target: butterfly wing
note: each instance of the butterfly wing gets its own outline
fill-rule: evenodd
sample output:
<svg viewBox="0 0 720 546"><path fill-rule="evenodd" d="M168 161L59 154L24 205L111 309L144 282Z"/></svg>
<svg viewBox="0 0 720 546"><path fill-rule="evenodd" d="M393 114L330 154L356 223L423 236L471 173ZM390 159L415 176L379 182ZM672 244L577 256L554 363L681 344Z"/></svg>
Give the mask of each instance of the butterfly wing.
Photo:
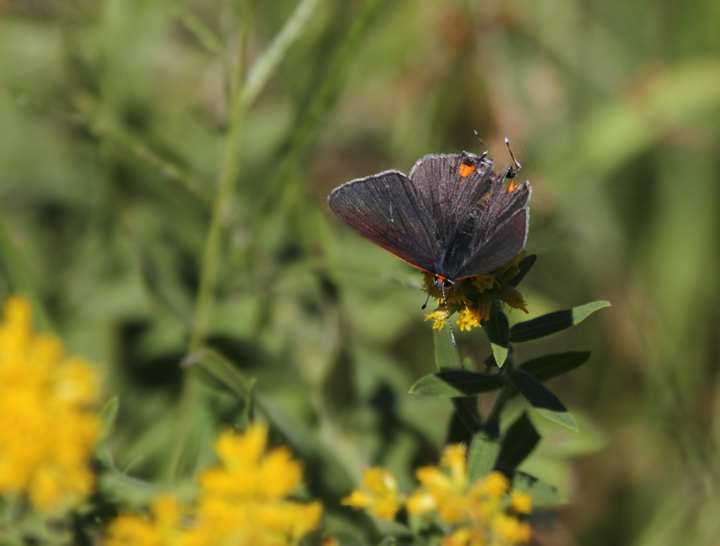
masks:
<svg viewBox="0 0 720 546"><path fill-rule="evenodd" d="M332 191L328 199L329 206L342 221L365 238L417 268L434 273L438 252L438 244L433 232L431 213L416 186L407 176L397 171L386 171L376 175L348 182Z"/></svg>
<svg viewBox="0 0 720 546"><path fill-rule="evenodd" d="M473 154L428 155L417 161L409 175L417 189L425 206L429 209L433 234L440 247L447 251L463 229L468 219L480 216L482 207L481 200L491 189L493 162L486 158L481 158Z"/></svg>
<svg viewBox="0 0 720 546"><path fill-rule="evenodd" d="M504 188L505 174L494 173L492 160L472 154L465 153L458 155L437 155L427 156L417 162L409 176L432 211L434 235L443 251L437 262L438 273L453 279L488 273L513 259L524 247L527 235L528 213L527 204L531 191L528 182L510 191Z"/></svg>
<svg viewBox="0 0 720 546"><path fill-rule="evenodd" d="M489 273L507 263L518 255L524 247L526 242L529 213L529 209L523 209L518 211L492 234L486 242L474 249L473 253L469 255L458 271L457 278L462 278Z"/></svg>

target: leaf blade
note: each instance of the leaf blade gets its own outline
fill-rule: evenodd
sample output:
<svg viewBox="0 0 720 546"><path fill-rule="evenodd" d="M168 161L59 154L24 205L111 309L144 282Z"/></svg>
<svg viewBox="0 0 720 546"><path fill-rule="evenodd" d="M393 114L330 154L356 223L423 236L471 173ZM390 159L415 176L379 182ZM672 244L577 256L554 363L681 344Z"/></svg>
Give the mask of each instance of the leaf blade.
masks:
<svg viewBox="0 0 720 546"><path fill-rule="evenodd" d="M531 254L522 259L518 264L519 269L519 273L514 277L507 282L513 287L515 287L521 282L537 260L537 254Z"/></svg>
<svg viewBox="0 0 720 546"><path fill-rule="evenodd" d="M561 493L553 486L531 475L521 471L515 471L512 481L513 490L514 489L528 493L533 496L533 505L537 507L550 507L563 505L568 502Z"/></svg>
<svg viewBox="0 0 720 546"><path fill-rule="evenodd" d="M482 433L479 433L474 435L468 451L467 462L467 466L468 478L471 483L480 478L490 473L495 466L497 458L501 448L500 442L496 440L492 440Z"/></svg>
<svg viewBox="0 0 720 546"><path fill-rule="evenodd" d="M517 369L512 375L511 380L513 384L517 389L542 416L557 423L577 431L577 425L567 409L557 397L538 380L523 370Z"/></svg>
<svg viewBox="0 0 720 546"><path fill-rule="evenodd" d="M510 339L509 334L509 324L506 315L500 310L493 310L490 315L489 319L485 324L485 330L491 345L496 363L498 367L502 367L507 358L509 350L509 343Z"/></svg>
<svg viewBox="0 0 720 546"><path fill-rule="evenodd" d="M514 470L529 456L539 443L541 437L526 412L524 412L507 430L502 440L499 453L495 465L495 469L510 470Z"/></svg>
<svg viewBox="0 0 720 546"><path fill-rule="evenodd" d="M533 376L539 381L543 382L573 370L577 368L587 361L591 354L589 351L571 351L569 352L546 355L527 361L518 368Z"/></svg>
<svg viewBox="0 0 720 546"><path fill-rule="evenodd" d="M580 323L597 310L610 306L610 302L602 300L589 303L582 306L546 314L531 320L515 324L510 330L509 337L511 342L523 342L538 339L561 331Z"/></svg>
<svg viewBox="0 0 720 546"><path fill-rule="evenodd" d="M458 397L472 396L478 394L491 391L501 387L504 382L503 378L496 374L485 374L461 370L447 370L426 376L417 381L408 391L412 394L423 396L435 396Z"/></svg>

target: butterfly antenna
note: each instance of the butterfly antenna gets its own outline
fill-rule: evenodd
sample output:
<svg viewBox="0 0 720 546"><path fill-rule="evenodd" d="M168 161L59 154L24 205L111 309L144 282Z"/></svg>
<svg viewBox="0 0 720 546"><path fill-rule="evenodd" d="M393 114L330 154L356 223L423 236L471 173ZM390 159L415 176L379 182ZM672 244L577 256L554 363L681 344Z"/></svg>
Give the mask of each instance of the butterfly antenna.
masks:
<svg viewBox="0 0 720 546"><path fill-rule="evenodd" d="M445 294L445 290L444 283L441 281L440 286L443 297L443 303L445 307L447 316L447 323L449 327L450 334L452 343L455 348L456 343L450 320L450 316L449 309L447 303L447 299Z"/></svg>
<svg viewBox="0 0 720 546"><path fill-rule="evenodd" d="M426 301L421 308L423 311L426 308L430 297L430 293L428 291L428 297L427 295Z"/></svg>
<svg viewBox="0 0 720 546"><path fill-rule="evenodd" d="M505 141L508 150L510 155L516 167L510 167L507 172L506 177L507 179L511 179L516 177L519 173L521 169L521 165L516 159L510 147L509 139L506 136Z"/></svg>
<svg viewBox="0 0 720 546"><path fill-rule="evenodd" d="M477 131L478 130L474 130L474 133L481 145L484 149L484 151L481 157L484 158L488 155L488 150Z"/></svg>

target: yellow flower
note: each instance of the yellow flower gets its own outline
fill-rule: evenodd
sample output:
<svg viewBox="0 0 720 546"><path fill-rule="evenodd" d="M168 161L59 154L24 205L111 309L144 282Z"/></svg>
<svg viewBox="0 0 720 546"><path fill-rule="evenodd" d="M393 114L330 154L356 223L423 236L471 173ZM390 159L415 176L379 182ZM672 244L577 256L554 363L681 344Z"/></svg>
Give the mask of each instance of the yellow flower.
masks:
<svg viewBox="0 0 720 546"><path fill-rule="evenodd" d="M32 313L27 301L19 297L10 297L5 306L4 319L0 323L0 421L3 425L0 429L0 495L25 494L33 506L41 511L50 512L75 506L94 490L95 480L89 464L100 429L99 419L85 407L97 397L98 379L90 365L81 358L65 356L62 342L51 336L34 334L32 323Z"/></svg>
<svg viewBox="0 0 720 546"><path fill-rule="evenodd" d="M521 310L528 314L529 312L526 307L528 303L524 301L522 294L509 284L505 284L499 292L498 291L497 297L512 308Z"/></svg>
<svg viewBox="0 0 720 546"><path fill-rule="evenodd" d="M466 448L462 445L452 445L445 449L439 466L420 467L415 474L421 486L408 497L405 505L409 516L428 518L437 523L442 523L441 528L449 528L441 546L511 546L529 542L532 531L530 525L516 518L516 513L529 513L532 507L532 497L525 493L515 492L509 497L510 482L502 473L495 472L472 483L468 479L466 465ZM392 518L400 507L396 481L388 471L380 468L373 468L365 471L361 488L342 500L343 504L359 509L365 509L381 517L383 506L393 506L387 513L388 519Z"/></svg>
<svg viewBox="0 0 720 546"><path fill-rule="evenodd" d="M443 307L437 309L433 312L425 316L425 320L434 320L433 327L435 329L442 330L445 324L448 317L448 313L443 306Z"/></svg>
<svg viewBox="0 0 720 546"><path fill-rule="evenodd" d="M508 490L510 486L509 480L500 472L493 472L483 481L478 483L479 487L479 491L486 493L491 499L500 499Z"/></svg>
<svg viewBox="0 0 720 546"><path fill-rule="evenodd" d="M481 293L491 289L499 284L497 279L492 275L481 275L470 278L474 287Z"/></svg>
<svg viewBox="0 0 720 546"><path fill-rule="evenodd" d="M516 512L522 514L529 514L532 510L533 503L533 499L530 494L518 491L513 491L511 498L511 508Z"/></svg>
<svg viewBox="0 0 720 546"><path fill-rule="evenodd" d="M467 528L461 528L448 535L443 541L441 546L486 546L484 535L474 530Z"/></svg>
<svg viewBox="0 0 720 546"><path fill-rule="evenodd" d="M530 540L532 532L529 524L525 522L521 522L517 518L504 514L500 514L495 517L493 524L496 538L495 541L496 544L509 544L526 543Z"/></svg>
<svg viewBox="0 0 720 546"><path fill-rule="evenodd" d="M489 319L489 311L484 306L482 309L466 307L461 309L458 318L457 323L461 330L465 331L465 330L469 331L474 327L481 327L481 321Z"/></svg>
<svg viewBox="0 0 720 546"><path fill-rule="evenodd" d="M202 489L195 515L195 526L188 532L187 545L278 546L295 543L306 534L318 527L322 513L322 505L316 502L303 504L285 499L299 484L302 477L302 466L292 458L290 451L284 447L267 452L267 428L261 425L251 425L244 434L238 435L230 431L221 434L215 446L222 464L203 473L199 480Z"/></svg>
<svg viewBox="0 0 720 546"><path fill-rule="evenodd" d="M438 301L438 308L433 312L425 316L425 320L434 320L433 328L441 330L450 315L459 312L457 323L461 330L468 331L475 327L481 327L483 322L489 319L491 309L494 303L504 303L514 309L520 309L527 313L526 304L521 293L508 283L520 273L518 262L526 256L523 252L506 264L487 275L482 275L456 280L453 285L444 289L447 302L447 308L443 300L442 292L435 283L435 275L426 272L424 279L425 289L427 293Z"/></svg>
<svg viewBox="0 0 720 546"><path fill-rule="evenodd" d="M154 515L153 519L134 514L124 514L115 519L108 528L105 546L174 546L182 537L182 532L178 525L180 516L180 508L177 502L172 497L162 496L155 500L152 511Z"/></svg>
<svg viewBox="0 0 720 546"><path fill-rule="evenodd" d="M531 533L531 527L506 511L509 504L516 513L529 513L533 500L528 494L513 492L512 500L508 499L509 481L502 473L495 472L473 483L469 482L466 469L466 451L462 444L446 447L439 466L429 466L418 469L416 476L421 485L408 499L406 507L409 514L431 517L435 514L444 523L451 526L451 531L443 542L443 546L508 546L529 541Z"/></svg>
<svg viewBox="0 0 720 546"><path fill-rule="evenodd" d="M136 515L121 515L108 529L108 546L122 546L134 544L141 546L294 546L307 534L319 526L323 508L319 502L301 503L286 498L298 485L302 476L302 468L285 447L267 451L267 427L252 424L244 434L236 434L229 431L221 434L215 445L221 464L202 473L199 479L201 489L196 505L184 514L181 527L179 506L171 499L159 499L152 510L154 518L146 518Z"/></svg>
<svg viewBox="0 0 720 546"><path fill-rule="evenodd" d="M459 490L465 489L467 486L466 461L466 449L464 445L460 444L454 444L445 449L441 462L442 465L448 468L452 481L454 487Z"/></svg>
<svg viewBox="0 0 720 546"><path fill-rule="evenodd" d="M377 517L390 520L394 518L401 505L396 480L388 470L380 468L371 468L364 471L360 489L352 492L350 496L342 499L341 503L357 509L367 509Z"/></svg>

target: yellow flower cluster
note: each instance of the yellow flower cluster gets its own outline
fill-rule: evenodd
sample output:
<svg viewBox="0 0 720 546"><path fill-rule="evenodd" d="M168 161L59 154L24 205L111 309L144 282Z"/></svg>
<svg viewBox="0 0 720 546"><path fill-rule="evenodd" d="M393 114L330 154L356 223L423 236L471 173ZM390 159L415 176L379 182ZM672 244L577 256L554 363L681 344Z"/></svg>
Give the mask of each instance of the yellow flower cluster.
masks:
<svg viewBox="0 0 720 546"><path fill-rule="evenodd" d="M87 410L87 405L95 399L98 389L97 377L90 365L79 357L65 356L62 342L53 336L35 334L32 325L32 314L28 301L16 296L7 301L0 327L0 437L0 495L24 494L36 509L46 512L54 512L75 506L94 489L95 481L89 462L99 434L100 423L96 415Z"/></svg>
<svg viewBox="0 0 720 546"><path fill-rule="evenodd" d="M318 527L323 512L320 502L300 503L286 499L300 483L302 476L302 466L293 459L289 450L283 447L267 452L267 427L252 424L244 434L223 433L216 443L215 450L221 461L221 465L207 470L199 478L201 492L194 510L183 514L176 502L166 498L159 499L154 506L152 519L131 514L119 516L108 529L108 546L288 546L297 544L304 535Z"/></svg>
<svg viewBox="0 0 720 546"><path fill-rule="evenodd" d="M419 516L436 519L450 527L450 531L442 542L442 546L510 546L529 542L531 535L531 528L529 524L520 520L518 515L531 513L532 507L532 496L515 490L509 495L510 483L502 473L494 472L484 478L471 483L467 477L465 447L453 444L444 451L440 466L430 466L417 469L416 476L421 486L405 500L398 494L395 480L387 470L377 468L366 471L361 488L343 500L343 504L359 509L364 508L380 518L392 519L404 503L409 516Z"/></svg>
<svg viewBox="0 0 720 546"><path fill-rule="evenodd" d="M435 283L435 275L426 272L424 279L425 291L439 302L436 310L426 316L425 320L434 320L433 328L442 329L449 317L456 312L459 312L457 323L461 330L469 330L475 327L480 327L483 321L487 320L494 302L499 301L528 313L522 294L509 284L510 280L517 276L520 271L517 264L525 255L524 251L508 263L487 275L476 276L458 280L450 287L445 289L445 294L447 298L447 309L443 300L442 292Z"/></svg>
<svg viewBox="0 0 720 546"><path fill-rule="evenodd" d="M378 517L385 519L393 519L401 506L398 490L397 482L390 472L381 468L371 468L364 471L361 489L354 490L349 497L342 500L342 504L358 509L366 508Z"/></svg>

